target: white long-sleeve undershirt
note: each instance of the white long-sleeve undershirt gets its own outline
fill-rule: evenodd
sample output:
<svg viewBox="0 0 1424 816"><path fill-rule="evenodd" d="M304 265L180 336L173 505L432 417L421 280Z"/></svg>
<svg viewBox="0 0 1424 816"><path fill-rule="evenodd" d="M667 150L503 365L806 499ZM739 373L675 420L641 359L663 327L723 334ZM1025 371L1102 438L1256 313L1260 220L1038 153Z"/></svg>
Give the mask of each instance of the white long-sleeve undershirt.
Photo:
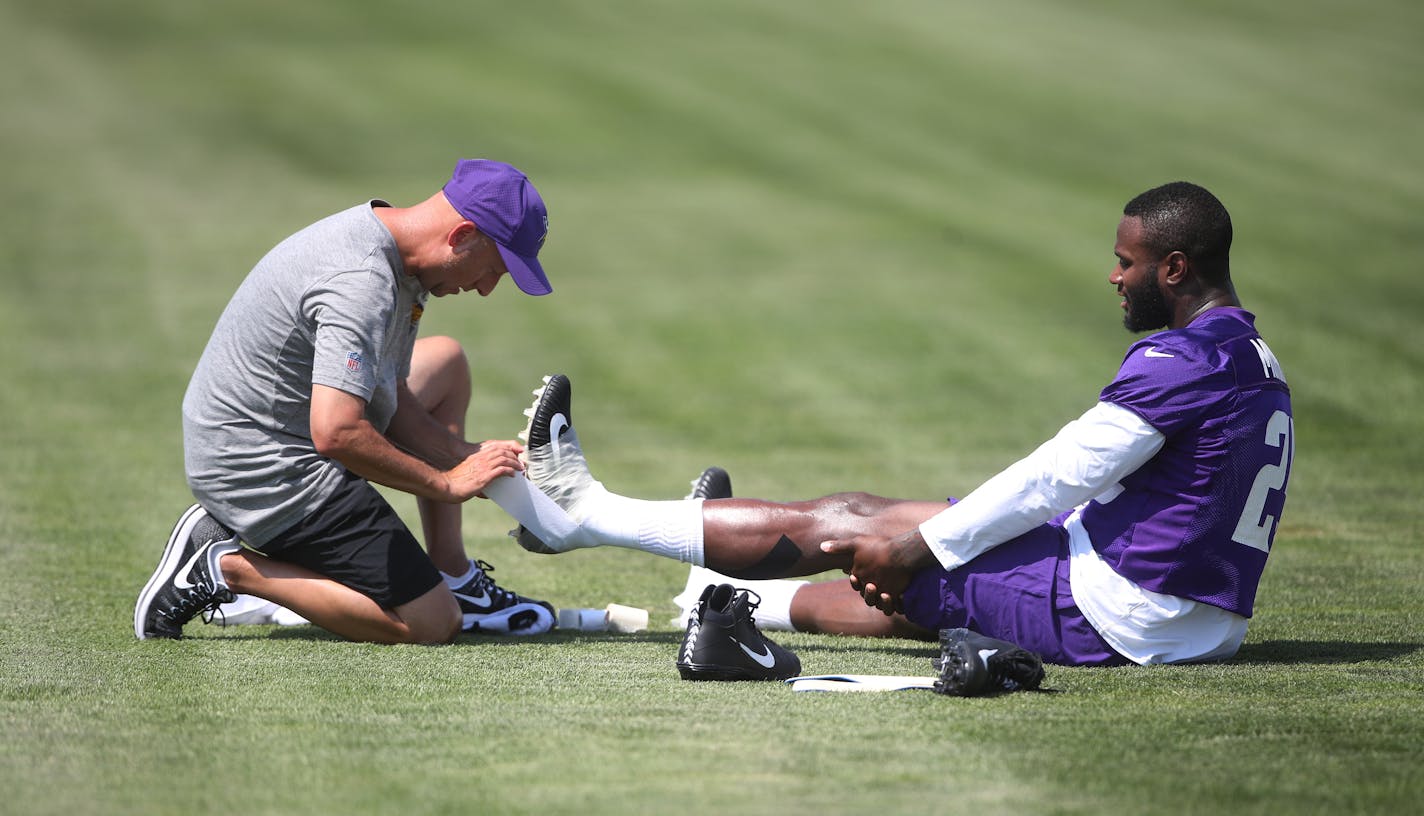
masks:
<svg viewBox="0 0 1424 816"><path fill-rule="evenodd" d="M1060 514L1102 494L1115 490L1118 482L1148 462L1164 445L1166 437L1130 410L1101 401L1037 449L993 477L959 501L920 525L921 534L945 570L959 567L993 547L1030 530Z"/></svg>

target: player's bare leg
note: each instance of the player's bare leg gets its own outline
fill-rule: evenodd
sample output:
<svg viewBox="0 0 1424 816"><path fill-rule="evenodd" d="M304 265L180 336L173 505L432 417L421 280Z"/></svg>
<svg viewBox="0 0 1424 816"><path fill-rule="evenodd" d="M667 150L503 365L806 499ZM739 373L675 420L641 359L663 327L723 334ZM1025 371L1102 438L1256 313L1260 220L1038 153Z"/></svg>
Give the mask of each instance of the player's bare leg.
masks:
<svg viewBox="0 0 1424 816"><path fill-rule="evenodd" d="M849 556L821 552L821 542L849 538L859 535L897 535L918 526L945 508L945 503L892 499L864 493L842 493L806 502L779 503L742 499L709 500L703 503L703 544L705 567L736 578L761 579L801 576L850 567Z"/></svg>
<svg viewBox="0 0 1424 816"><path fill-rule="evenodd" d="M444 585L438 585L415 600L390 610L383 608L368 596L303 567L248 551L241 551L224 555L220 562L223 577L232 591L253 595L272 601L296 612L322 628L354 641L384 643L448 643L459 633L461 618L455 599Z"/></svg>
<svg viewBox="0 0 1424 816"><path fill-rule="evenodd" d="M489 633L525 635L544 633L554 627L554 613L551 604L519 595L494 583L489 563L471 560L463 543L463 506L416 497L426 548L431 560L444 576L447 587L455 593L465 630ZM468 360L460 344L450 337L435 336L416 340L407 385L412 395L434 420L456 438L464 440L472 384Z"/></svg>
<svg viewBox="0 0 1424 816"><path fill-rule="evenodd" d="M790 602L790 622L793 629L800 632L876 637L891 637L932 640L937 635L934 631L917 626L899 614L887 615L875 608L866 605L861 595L852 588L849 578L831 581L805 584L796 591Z"/></svg>
<svg viewBox="0 0 1424 816"><path fill-rule="evenodd" d="M849 555L824 553L821 543L864 535L894 536L909 531L945 508L942 502L903 501L859 493L839 494L812 501L785 504L737 499L662 501L639 500L610 492L591 474L573 423L571 383L560 374L546 377L529 412L525 457L529 489L538 495L521 507L496 495L496 500L521 521L520 543L532 551L550 553L590 546L620 546L676 559L744 579L768 579L812 574L852 566ZM516 478L504 487L512 494L521 482Z"/></svg>
<svg viewBox="0 0 1424 816"><path fill-rule="evenodd" d="M849 567L846 555L830 555L821 551L819 542L862 535L893 535L913 528L944 509L944 503L896 500L862 493L846 493L807 502L780 504L734 499L704 502L704 554L707 567L734 578L757 579L794 577ZM794 631L858 636L933 639L934 633L913 624L899 614L888 615L868 605L847 579L801 585L790 598L789 621Z"/></svg>
<svg viewBox="0 0 1424 816"><path fill-rule="evenodd" d="M438 336L418 339L413 350L410 373L407 381L411 392L437 422L455 436L464 439L466 416L471 396L471 377L467 359L459 343L451 338ZM462 506L416 497L426 547L432 561L440 571L457 576L464 574L469 568L470 560L465 549L462 533Z"/></svg>

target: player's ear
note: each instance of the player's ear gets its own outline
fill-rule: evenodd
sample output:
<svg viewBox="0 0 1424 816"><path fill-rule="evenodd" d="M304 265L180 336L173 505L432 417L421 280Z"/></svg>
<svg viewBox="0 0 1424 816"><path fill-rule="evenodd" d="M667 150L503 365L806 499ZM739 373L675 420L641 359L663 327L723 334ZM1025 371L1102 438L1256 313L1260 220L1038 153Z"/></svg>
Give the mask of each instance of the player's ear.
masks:
<svg viewBox="0 0 1424 816"><path fill-rule="evenodd" d="M1168 252L1162 263L1166 266L1164 282L1170 284L1180 284L1185 279L1190 266L1189 260L1184 253L1178 250Z"/></svg>
<svg viewBox="0 0 1424 816"><path fill-rule="evenodd" d="M455 252L469 251L471 245L480 235L477 225L468 220L463 220L450 229L447 235L447 244Z"/></svg>

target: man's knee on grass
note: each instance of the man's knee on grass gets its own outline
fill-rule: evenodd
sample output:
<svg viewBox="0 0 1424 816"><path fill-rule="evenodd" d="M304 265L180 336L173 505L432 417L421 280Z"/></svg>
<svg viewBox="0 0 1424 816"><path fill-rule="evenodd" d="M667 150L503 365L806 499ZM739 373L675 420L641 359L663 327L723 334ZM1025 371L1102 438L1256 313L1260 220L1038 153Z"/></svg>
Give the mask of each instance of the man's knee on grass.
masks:
<svg viewBox="0 0 1424 816"><path fill-rule="evenodd" d="M412 602L400 605L395 611L405 625L406 636L403 642L434 645L451 643L461 631L462 617L458 604L448 589L442 583Z"/></svg>

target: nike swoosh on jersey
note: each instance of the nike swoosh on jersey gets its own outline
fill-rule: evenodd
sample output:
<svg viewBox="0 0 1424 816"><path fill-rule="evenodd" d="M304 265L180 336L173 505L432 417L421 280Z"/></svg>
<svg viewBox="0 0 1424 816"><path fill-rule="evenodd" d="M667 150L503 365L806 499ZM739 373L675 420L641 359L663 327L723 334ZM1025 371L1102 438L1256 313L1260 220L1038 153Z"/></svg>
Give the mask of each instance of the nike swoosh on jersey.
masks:
<svg viewBox="0 0 1424 816"><path fill-rule="evenodd" d="M1154 348L1145 349L1144 356L1154 358L1172 358L1176 356L1169 353L1162 352Z"/></svg>
<svg viewBox="0 0 1424 816"><path fill-rule="evenodd" d="M737 641L737 644L741 650L759 664L765 668L772 668L775 662L775 658L770 653L769 649L764 653L759 653L751 649L744 643Z"/></svg>
<svg viewBox="0 0 1424 816"><path fill-rule="evenodd" d="M985 649L979 650L978 654L981 660L987 665L988 659L998 654L998 649Z"/></svg>

